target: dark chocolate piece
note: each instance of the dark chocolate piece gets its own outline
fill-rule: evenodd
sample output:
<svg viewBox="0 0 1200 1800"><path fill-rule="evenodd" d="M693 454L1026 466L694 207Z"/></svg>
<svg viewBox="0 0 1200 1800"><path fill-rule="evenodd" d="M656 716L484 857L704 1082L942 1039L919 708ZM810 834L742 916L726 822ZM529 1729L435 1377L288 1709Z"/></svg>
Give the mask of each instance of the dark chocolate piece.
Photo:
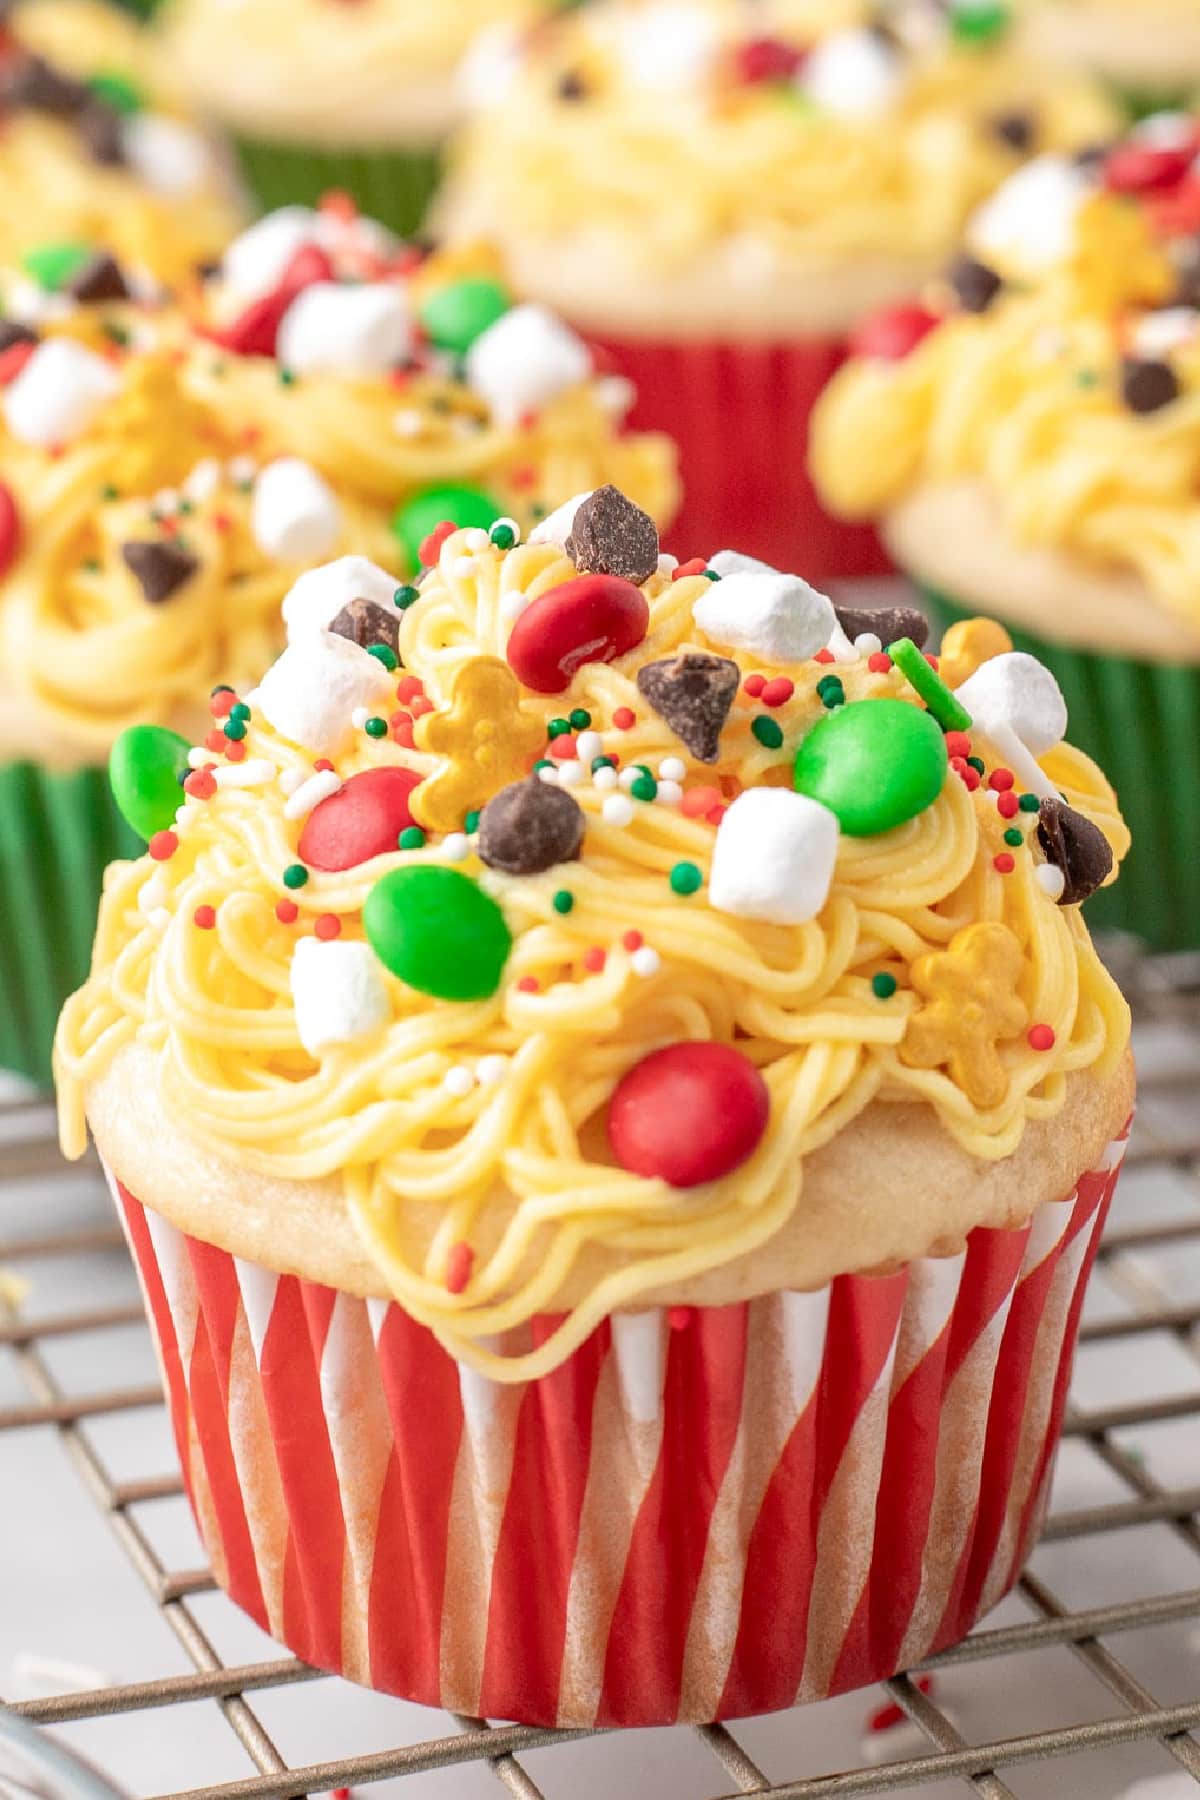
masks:
<svg viewBox="0 0 1200 1800"><path fill-rule="evenodd" d="M121 167L126 162L121 114L97 96L91 96L77 118L77 128L94 161L109 167Z"/></svg>
<svg viewBox="0 0 1200 1800"><path fill-rule="evenodd" d="M1126 358L1122 365L1121 376L1121 395L1127 409L1138 415L1150 414L1170 404L1178 398L1181 390L1178 379L1170 365L1158 359Z"/></svg>
<svg viewBox="0 0 1200 1800"><path fill-rule="evenodd" d="M578 508L564 549L580 571L618 576L640 585L657 571L659 552L658 532L653 519L611 484L595 490Z"/></svg>
<svg viewBox="0 0 1200 1800"><path fill-rule="evenodd" d="M141 587L144 599L151 604L160 604L168 600L195 574L199 567L198 559L177 545L165 540L131 541L121 547L122 557Z"/></svg>
<svg viewBox="0 0 1200 1800"><path fill-rule="evenodd" d="M486 865L514 875L528 875L542 872L558 864L578 858L583 840L586 820L581 807L565 789L545 784L535 775L502 789L482 810L479 821L478 854Z"/></svg>
<svg viewBox="0 0 1200 1800"><path fill-rule="evenodd" d="M674 657L645 665L637 673L638 690L691 753L701 762L713 764L718 760L720 734L730 712L740 681L740 670L735 662L708 652L684 652Z"/></svg>
<svg viewBox="0 0 1200 1800"><path fill-rule="evenodd" d="M119 264L113 256L106 252L98 252L71 280L67 291L76 299L85 303L126 299L130 297L130 291Z"/></svg>
<svg viewBox="0 0 1200 1800"><path fill-rule="evenodd" d="M872 634L879 638L883 649L902 638L910 638L918 649L923 648L929 636L930 627L927 619L918 609L907 607L881 608L855 608L835 604L834 610L839 624L847 637L852 643L859 635Z"/></svg>
<svg viewBox="0 0 1200 1800"><path fill-rule="evenodd" d="M962 255L955 259L947 273L947 278L961 307L967 311L980 314L986 312L1003 288L1003 279L997 272L985 263L967 255Z"/></svg>
<svg viewBox="0 0 1200 1800"><path fill-rule="evenodd" d="M0 73L0 106L24 107L63 118L74 118L85 108L91 98L90 91L85 85L67 76L42 57L29 54L20 57Z"/></svg>
<svg viewBox="0 0 1200 1800"><path fill-rule="evenodd" d="M1036 134L1036 122L1033 114L1027 111L1013 110L998 114L991 121L991 131L998 140L1020 154L1026 154L1033 146Z"/></svg>
<svg viewBox="0 0 1200 1800"><path fill-rule="evenodd" d="M385 645L399 659L398 646L400 615L394 608L390 610L373 601L360 597L347 603L328 627L330 632L346 639L364 649L377 645Z"/></svg>
<svg viewBox="0 0 1200 1800"><path fill-rule="evenodd" d="M36 345L39 341L39 335L34 329L16 320L0 317L0 354L17 345Z"/></svg>
<svg viewBox="0 0 1200 1800"><path fill-rule="evenodd" d="M1064 906L1080 904L1099 888L1111 872L1113 865L1113 854L1107 839L1092 821L1057 798L1045 798L1041 803L1037 828L1038 840L1049 862L1064 873L1065 885L1058 903Z"/></svg>

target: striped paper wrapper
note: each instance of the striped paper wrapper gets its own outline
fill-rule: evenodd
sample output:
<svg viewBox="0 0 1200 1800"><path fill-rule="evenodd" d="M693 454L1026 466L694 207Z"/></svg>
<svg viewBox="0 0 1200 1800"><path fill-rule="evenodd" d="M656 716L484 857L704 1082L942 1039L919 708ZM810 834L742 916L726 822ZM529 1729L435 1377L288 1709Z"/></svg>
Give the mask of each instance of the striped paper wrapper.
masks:
<svg viewBox="0 0 1200 1800"><path fill-rule="evenodd" d="M403 238L418 233L440 177L441 159L437 149L334 149L241 137L235 146L243 177L260 209L267 212L297 202L316 206L324 195L337 190L351 195L362 213L384 224Z"/></svg>
<svg viewBox="0 0 1200 1800"><path fill-rule="evenodd" d="M960 1256L915 1261L890 1277L843 1276L818 1293L780 1293L720 1309L617 1314L551 1375L523 1385L498 1384L458 1364L404 1310L268 1271L183 1234L113 1181L155 1330L186 1487L218 1581L261 1627L306 1661L393 1694L472 1715L559 1726L646 1725L742 1716L818 1699L884 1678L961 1637L1013 1585L1039 1531L1058 1441L1084 1290L1125 1147L1124 1135L1064 1201L1042 1205L1023 1230L976 1230Z"/></svg>
<svg viewBox="0 0 1200 1800"><path fill-rule="evenodd" d="M847 355L843 339L818 339L755 343L629 339L588 333L602 367L628 376L638 392L627 422L632 429L664 431L679 443L684 505L664 541L667 549L685 559L731 547L786 570L799 570L812 581L869 577L888 573L892 566L873 528L834 519L820 504L806 468L809 421L818 396Z"/></svg>

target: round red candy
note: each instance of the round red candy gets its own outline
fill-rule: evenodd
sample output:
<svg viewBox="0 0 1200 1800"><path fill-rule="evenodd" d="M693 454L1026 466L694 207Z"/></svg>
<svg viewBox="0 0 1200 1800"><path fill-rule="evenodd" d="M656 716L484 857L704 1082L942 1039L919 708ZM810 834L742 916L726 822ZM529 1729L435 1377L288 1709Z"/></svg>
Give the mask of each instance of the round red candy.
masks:
<svg viewBox="0 0 1200 1800"><path fill-rule="evenodd" d="M6 483L0 482L0 575L5 574L15 561L19 549L21 535L20 516L14 495Z"/></svg>
<svg viewBox="0 0 1200 1800"><path fill-rule="evenodd" d="M891 361L903 360L940 321L938 315L916 304L896 306L879 311L867 318L852 335L850 342L851 354Z"/></svg>
<svg viewBox="0 0 1200 1800"><path fill-rule="evenodd" d="M1148 193L1171 187L1180 181L1188 171L1194 157L1196 147L1194 143L1159 146L1144 142L1130 141L1115 148L1107 158L1104 167L1105 185L1113 192L1128 194Z"/></svg>
<svg viewBox="0 0 1200 1800"><path fill-rule="evenodd" d="M663 1180L675 1188L688 1188L724 1177L747 1160L760 1142L769 1117L769 1093L761 1074L747 1058L732 1047L706 1042L672 1044L646 1057L623 1077L612 1098L608 1123L609 1142L620 1165L634 1174Z"/></svg>
<svg viewBox="0 0 1200 1800"><path fill-rule="evenodd" d="M395 850L400 832L414 823L409 808L409 797L421 779L415 772L398 767L369 770L349 778L339 791L320 802L308 817L298 844L298 859L307 866L327 873L354 868L378 855Z"/></svg>
<svg viewBox="0 0 1200 1800"><path fill-rule="evenodd" d="M805 58L802 51L777 39L765 36L747 40L739 46L734 55L734 67L737 78L744 83L753 85L766 83L792 81Z"/></svg>
<svg viewBox="0 0 1200 1800"><path fill-rule="evenodd" d="M588 573L555 587L533 601L516 620L506 648L508 661L522 683L534 692L549 694L565 691L580 667L589 662L610 662L632 650L645 639L649 625L649 607L639 587L621 577Z"/></svg>

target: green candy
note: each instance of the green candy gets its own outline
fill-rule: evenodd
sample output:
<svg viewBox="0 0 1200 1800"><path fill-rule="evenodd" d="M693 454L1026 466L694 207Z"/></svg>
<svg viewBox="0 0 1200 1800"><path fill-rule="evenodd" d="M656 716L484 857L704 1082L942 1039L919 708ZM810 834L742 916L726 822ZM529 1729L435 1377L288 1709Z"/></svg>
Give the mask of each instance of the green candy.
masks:
<svg viewBox="0 0 1200 1800"><path fill-rule="evenodd" d="M143 92L131 78L117 70L101 70L88 80L87 85L91 93L123 117L134 116L145 108L145 97Z"/></svg>
<svg viewBox="0 0 1200 1800"><path fill-rule="evenodd" d="M420 545L442 521L451 520L460 528L475 527L487 530L502 514L502 509L487 493L465 486L449 484L424 490L414 495L397 510L392 521L392 530L401 543L411 569L420 568Z"/></svg>
<svg viewBox="0 0 1200 1800"><path fill-rule="evenodd" d="M131 828L146 840L174 825L176 811L184 800L179 779L188 768L189 742L180 735L160 726L144 724L126 728L115 741L109 757L109 781L118 809Z"/></svg>
<svg viewBox="0 0 1200 1800"><path fill-rule="evenodd" d="M957 0L951 11L951 27L953 36L960 42L971 44L986 44L1005 33L1011 24L1011 9L1006 0Z"/></svg>
<svg viewBox="0 0 1200 1800"><path fill-rule="evenodd" d="M368 895L362 916L366 935L379 960L407 986L445 1001L471 1001L489 998L498 987L512 947L511 933L498 905L472 878L451 867L435 865L399 868L381 879Z"/></svg>
<svg viewBox="0 0 1200 1800"><path fill-rule="evenodd" d="M879 835L913 818L934 803L942 789L949 763L942 731L928 713L903 701L885 698L847 704L818 723L798 747L794 768L794 788L833 811L846 835L861 837Z"/></svg>
<svg viewBox="0 0 1200 1800"><path fill-rule="evenodd" d="M58 292L67 287L71 281L92 259L95 253L91 247L85 244L67 242L38 245L26 252L22 259L23 269L47 292Z"/></svg>
<svg viewBox="0 0 1200 1800"><path fill-rule="evenodd" d="M487 278L462 279L431 294L420 308L420 323L437 348L463 356L478 338L510 310L512 303L509 295L499 283Z"/></svg>

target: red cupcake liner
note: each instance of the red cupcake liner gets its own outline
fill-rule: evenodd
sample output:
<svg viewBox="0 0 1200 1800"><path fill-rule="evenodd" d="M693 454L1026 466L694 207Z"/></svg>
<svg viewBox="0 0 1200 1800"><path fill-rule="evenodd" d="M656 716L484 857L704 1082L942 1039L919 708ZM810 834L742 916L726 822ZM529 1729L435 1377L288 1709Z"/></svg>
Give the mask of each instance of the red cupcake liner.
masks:
<svg viewBox="0 0 1200 1800"><path fill-rule="evenodd" d="M664 542L667 549L685 559L731 547L814 581L876 577L893 572L885 550L872 527L839 521L823 510L807 472L809 422L818 397L847 354L845 340L828 338L748 344L723 341L679 342L588 335L601 365L629 377L638 394L628 419L631 429L665 431L680 444L683 505Z"/></svg>
<svg viewBox="0 0 1200 1800"><path fill-rule="evenodd" d="M522 1385L498 1384L458 1364L396 1304L367 1301L244 1261L180 1232L113 1181L156 1335L186 1487L219 1584L264 1628L308 1662L393 1694L472 1715L559 1726L647 1725L742 1716L830 1696L886 1677L962 1637L1014 1584L1039 1532L1059 1437L1083 1295L1125 1147L1126 1132L1065 1200L1041 1206L1023 1230L975 1230L960 1256L916 1261L890 1277L843 1276L818 1293L779 1293L723 1308L616 1315L550 1376ZM523 1348L553 1326L545 1320L504 1346Z"/></svg>

